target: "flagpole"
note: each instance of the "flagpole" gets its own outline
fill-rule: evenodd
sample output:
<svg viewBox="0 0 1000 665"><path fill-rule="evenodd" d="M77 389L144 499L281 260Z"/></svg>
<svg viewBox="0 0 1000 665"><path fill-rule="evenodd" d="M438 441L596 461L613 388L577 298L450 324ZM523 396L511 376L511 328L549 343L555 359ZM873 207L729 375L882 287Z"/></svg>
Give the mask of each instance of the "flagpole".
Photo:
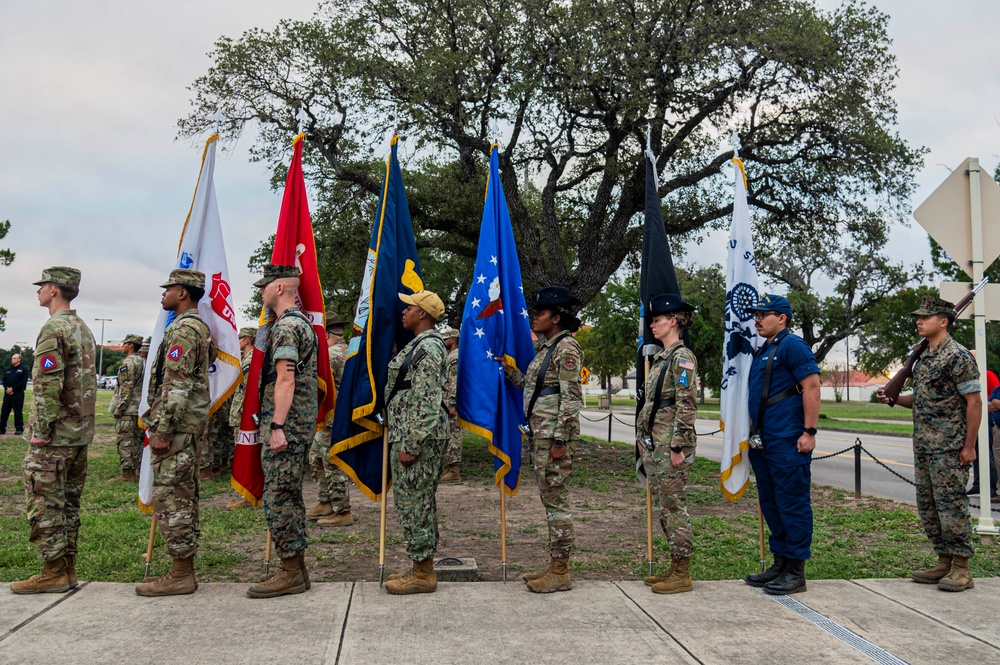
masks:
<svg viewBox="0 0 1000 665"><path fill-rule="evenodd" d="M505 497L503 482L501 480L500 491L500 511L501 547L501 556L502 578L505 584L507 580L507 564L506 541L506 520Z"/></svg>
<svg viewBox="0 0 1000 665"><path fill-rule="evenodd" d="M379 557L379 576L380 588L383 584L384 579L385 557L386 512L387 502L387 485L389 448L388 443L388 433L383 430L383 456L380 513Z"/></svg>
<svg viewBox="0 0 1000 665"><path fill-rule="evenodd" d="M649 470L646 470L646 497L647 519L647 551L649 575L652 576L654 567L653 554L653 529L651 485L649 475ZM650 369L650 362L647 355L644 366L645 370L644 377L648 378Z"/></svg>
<svg viewBox="0 0 1000 665"><path fill-rule="evenodd" d="M272 544L272 536L270 531L268 528L266 539L266 546L264 562L264 575L266 580L269 573L271 556Z"/></svg>
<svg viewBox="0 0 1000 665"><path fill-rule="evenodd" d="M148 579L150 570L152 554L154 545L155 533L157 522L155 511L152 516L150 531L145 559L143 580Z"/></svg>
<svg viewBox="0 0 1000 665"><path fill-rule="evenodd" d="M761 573L765 572L765 562L766 564L764 545L764 524L762 512L759 499L758 500L757 505L758 509L759 531L759 552Z"/></svg>

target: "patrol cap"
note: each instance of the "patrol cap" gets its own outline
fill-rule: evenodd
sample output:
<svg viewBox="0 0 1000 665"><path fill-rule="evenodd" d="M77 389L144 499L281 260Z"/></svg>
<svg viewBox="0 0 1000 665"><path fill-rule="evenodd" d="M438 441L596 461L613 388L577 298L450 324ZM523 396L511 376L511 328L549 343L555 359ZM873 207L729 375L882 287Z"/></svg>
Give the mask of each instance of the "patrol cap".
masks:
<svg viewBox="0 0 1000 665"><path fill-rule="evenodd" d="M204 290L205 286L205 276L203 272L191 269L175 269L170 272L168 280L160 285L161 288L166 288L173 285L177 285L196 288Z"/></svg>
<svg viewBox="0 0 1000 665"><path fill-rule="evenodd" d="M263 277L255 282L254 286L261 288L278 279L289 278L298 278L300 274L297 266L289 266L270 263L264 266Z"/></svg>
<svg viewBox="0 0 1000 665"><path fill-rule="evenodd" d="M780 314L784 314L789 317L793 317L793 310L787 298L774 294L763 294L755 304L746 308L748 312L767 311L773 311Z"/></svg>
<svg viewBox="0 0 1000 665"><path fill-rule="evenodd" d="M536 294L536 301L532 308L533 309L568 308L572 309L581 307L582 303L568 291L570 290L563 286L550 286L539 289Z"/></svg>
<svg viewBox="0 0 1000 665"><path fill-rule="evenodd" d="M437 320L444 314L444 306L442 301L436 293L426 290L422 290L409 295L401 293L398 294L399 299L405 303L416 306L428 313L431 317Z"/></svg>
<svg viewBox="0 0 1000 665"><path fill-rule="evenodd" d="M32 284L38 286L47 283L76 288L79 288L81 273L79 269L63 266L53 266L42 271L41 278Z"/></svg>
<svg viewBox="0 0 1000 665"><path fill-rule="evenodd" d="M917 316L942 315L954 314L955 307L953 303L947 301L939 298L929 296L922 298L920 308L912 312L912 315Z"/></svg>
<svg viewBox="0 0 1000 665"><path fill-rule="evenodd" d="M129 334L124 337L123 344L132 344L136 350L140 349L144 341L141 335L133 334Z"/></svg>
<svg viewBox="0 0 1000 665"><path fill-rule="evenodd" d="M140 353L144 351L147 352L149 351L151 343L151 337L147 337L143 339L142 344L140 349Z"/></svg>
<svg viewBox="0 0 1000 665"><path fill-rule="evenodd" d="M653 296L650 301L646 313L647 317L669 314L680 311L687 312L694 312L694 306L684 302L679 294L673 293L666 293Z"/></svg>
<svg viewBox="0 0 1000 665"><path fill-rule="evenodd" d="M460 334L460 330L453 328L449 327L440 331L440 336L445 340L451 339L455 339L459 338Z"/></svg>
<svg viewBox="0 0 1000 665"><path fill-rule="evenodd" d="M343 333L345 326L345 322L342 320L337 312L330 310L326 312L326 324L325 328L327 332L334 332L339 331L339 335Z"/></svg>
<svg viewBox="0 0 1000 665"><path fill-rule="evenodd" d="M238 337L241 338L246 338L255 339L257 334L257 328L250 326L239 328Z"/></svg>

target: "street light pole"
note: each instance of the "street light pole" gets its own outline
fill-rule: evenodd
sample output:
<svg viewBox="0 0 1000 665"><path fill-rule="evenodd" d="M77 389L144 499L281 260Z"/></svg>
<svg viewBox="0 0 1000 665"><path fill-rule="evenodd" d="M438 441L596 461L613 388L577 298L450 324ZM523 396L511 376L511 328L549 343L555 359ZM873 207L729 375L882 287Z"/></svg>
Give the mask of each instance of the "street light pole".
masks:
<svg viewBox="0 0 1000 665"><path fill-rule="evenodd" d="M846 401L849 402L850 400L850 382L851 378L850 359L850 354L849 337L845 338L846 350L847 379L846 386Z"/></svg>
<svg viewBox="0 0 1000 665"><path fill-rule="evenodd" d="M99 370L98 375L103 376L104 367L103 364L103 350L104 342L105 322L114 320L110 318L95 318L96 321L101 321L102 325L101 332L101 343L99 365Z"/></svg>

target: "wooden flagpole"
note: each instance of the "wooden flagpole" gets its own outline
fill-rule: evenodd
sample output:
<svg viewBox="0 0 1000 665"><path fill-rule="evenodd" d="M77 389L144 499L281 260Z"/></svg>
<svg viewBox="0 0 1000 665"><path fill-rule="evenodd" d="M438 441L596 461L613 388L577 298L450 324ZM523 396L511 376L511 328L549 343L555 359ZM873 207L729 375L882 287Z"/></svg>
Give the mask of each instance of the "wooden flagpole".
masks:
<svg viewBox="0 0 1000 665"><path fill-rule="evenodd" d="M505 500L504 483L501 479L500 490L500 522L501 544L501 556L502 578L505 584L507 580L507 563L506 540L506 519Z"/></svg>
<svg viewBox="0 0 1000 665"><path fill-rule="evenodd" d="M653 554L653 529L651 484L649 477L649 470L646 470L646 497L647 519L647 554L649 575L652 576L654 567ZM647 356L644 364L645 372L644 377L648 380L650 368L650 362Z"/></svg>
<svg viewBox="0 0 1000 665"><path fill-rule="evenodd" d="M149 576L156 529L157 521L155 511L152 516L150 531L145 559L143 580L147 579Z"/></svg>
<svg viewBox="0 0 1000 665"><path fill-rule="evenodd" d="M379 559L379 572L380 588L384 581L386 519L387 501L388 457L389 453L388 440L388 433L383 430L383 460L380 511Z"/></svg>
<svg viewBox="0 0 1000 665"><path fill-rule="evenodd" d="M266 547L264 563L264 575L266 579L269 573L271 557L272 547L272 536L270 530L268 529L266 537Z"/></svg>

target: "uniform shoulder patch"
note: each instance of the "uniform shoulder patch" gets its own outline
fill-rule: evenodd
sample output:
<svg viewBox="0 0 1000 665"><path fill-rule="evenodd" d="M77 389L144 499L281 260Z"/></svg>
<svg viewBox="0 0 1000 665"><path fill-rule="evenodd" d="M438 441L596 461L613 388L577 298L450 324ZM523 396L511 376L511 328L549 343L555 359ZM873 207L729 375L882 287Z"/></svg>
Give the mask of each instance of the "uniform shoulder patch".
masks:
<svg viewBox="0 0 1000 665"><path fill-rule="evenodd" d="M183 354L183 348L179 345L175 345L167 352L167 357L175 361L180 359Z"/></svg>
<svg viewBox="0 0 1000 665"><path fill-rule="evenodd" d="M49 371L57 369L59 367L57 359L52 355L46 355L41 358L40 363L41 369L44 371Z"/></svg>
<svg viewBox="0 0 1000 665"><path fill-rule="evenodd" d="M689 387L688 370L682 370L676 382L676 385L681 385L685 387Z"/></svg>
<svg viewBox="0 0 1000 665"><path fill-rule="evenodd" d="M694 370L694 364L691 360L681 359L679 363L679 368L687 370Z"/></svg>

